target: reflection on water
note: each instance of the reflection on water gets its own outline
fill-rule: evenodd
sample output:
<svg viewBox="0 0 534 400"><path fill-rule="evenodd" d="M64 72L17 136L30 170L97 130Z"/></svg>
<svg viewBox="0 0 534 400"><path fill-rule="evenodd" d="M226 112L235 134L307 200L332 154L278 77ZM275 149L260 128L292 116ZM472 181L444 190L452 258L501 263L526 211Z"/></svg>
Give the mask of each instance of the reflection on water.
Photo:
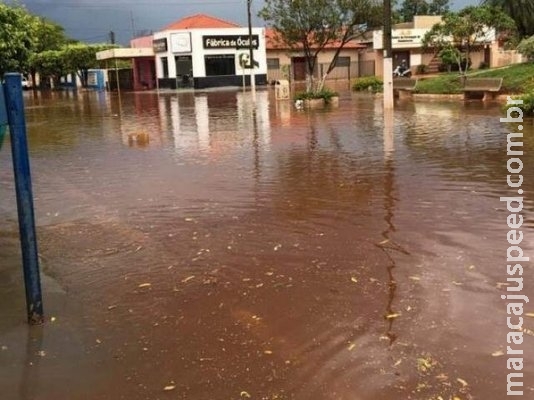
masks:
<svg viewBox="0 0 534 400"><path fill-rule="evenodd" d="M0 162L0 363L9 366L0 381L9 398L32 398L36 392L44 399L124 398L131 399L159 398L168 385L179 398L356 399L503 398L504 358L491 356L505 347L505 312L499 296L504 278L505 216L498 198L506 194L506 126L499 124L500 105L452 102L399 102L395 114L383 119L382 99L343 92L339 107L311 111L295 109L290 102L276 102L272 89L258 91L255 108L248 93L237 90L123 93L120 106L116 94L87 92L25 93L40 248L47 315L54 316L39 335L26 331L18 249L15 201L9 152L1 150ZM533 127L527 125L524 164L530 166ZM532 229L532 200L526 200L526 229ZM525 190L531 193L534 179L525 167ZM64 376L72 385L55 385L54 376ZM525 282L525 292L534 297L532 285ZM29 380L40 390L26 391Z"/></svg>

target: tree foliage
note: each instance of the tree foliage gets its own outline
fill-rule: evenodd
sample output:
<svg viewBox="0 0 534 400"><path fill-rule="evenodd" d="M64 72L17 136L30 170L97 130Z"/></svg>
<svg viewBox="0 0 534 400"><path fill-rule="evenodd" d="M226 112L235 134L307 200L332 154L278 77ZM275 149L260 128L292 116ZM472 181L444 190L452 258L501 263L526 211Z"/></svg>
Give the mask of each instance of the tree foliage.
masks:
<svg viewBox="0 0 534 400"><path fill-rule="evenodd" d="M31 34L31 29L29 33L27 28L32 25L33 19L23 7L10 7L0 2L0 76L7 72L21 72L26 70L28 61L33 43L33 38Z"/></svg>
<svg viewBox="0 0 534 400"><path fill-rule="evenodd" d="M0 2L0 76L7 72L13 72L30 73L34 79L37 71L34 67L33 63L37 55L43 52L51 50L57 50L70 40L65 35L62 27L41 17L30 14L24 7L18 5L9 6Z"/></svg>
<svg viewBox="0 0 534 400"><path fill-rule="evenodd" d="M317 92L321 90L327 75L334 69L340 52L348 42L360 36L368 29L380 25L382 21L382 3L375 0L267 0L258 15L276 32L276 40L286 45L294 52L303 53L306 60L307 78L307 91ZM317 84L314 76L316 67L317 57L326 47L334 48L334 54L326 71Z"/></svg>
<svg viewBox="0 0 534 400"><path fill-rule="evenodd" d="M404 0L400 6L399 11L401 18L404 22L412 21L415 15L440 15L444 14L448 12L450 8L450 0Z"/></svg>
<svg viewBox="0 0 534 400"><path fill-rule="evenodd" d="M500 9L512 18L515 22L519 33L521 37L526 37L534 35L534 0L481 0L484 5L492 6Z"/></svg>
<svg viewBox="0 0 534 400"><path fill-rule="evenodd" d="M531 38L526 38L521 41L517 47L518 52L520 53L529 59L529 61L534 61L534 36L529 37Z"/></svg>
<svg viewBox="0 0 534 400"><path fill-rule="evenodd" d="M463 66L465 63L465 70L469 65L470 53L473 46L491 40L491 30L494 28L495 32L504 31L510 31L515 29L515 23L510 17L501 11L491 7L485 6L477 7L473 6L469 6L456 13L452 12L446 13L440 23L434 25L430 31L423 38L424 47L433 47L442 51L447 48L450 54L455 56L458 65L460 73L465 73ZM453 51L457 49L460 51Z"/></svg>

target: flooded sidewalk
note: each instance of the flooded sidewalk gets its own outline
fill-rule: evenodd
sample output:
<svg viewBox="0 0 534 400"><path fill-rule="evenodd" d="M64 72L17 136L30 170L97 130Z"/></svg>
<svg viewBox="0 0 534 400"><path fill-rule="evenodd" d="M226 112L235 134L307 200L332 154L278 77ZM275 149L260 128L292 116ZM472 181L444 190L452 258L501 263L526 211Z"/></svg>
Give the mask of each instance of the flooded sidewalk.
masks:
<svg viewBox="0 0 534 400"><path fill-rule="evenodd" d="M506 182L506 126L499 123L500 105L451 102L410 102L397 104L392 133L384 129L381 98L342 92L339 106L322 110L296 110L290 102L275 102L273 90L258 91L255 111L249 94L233 90L190 93L124 93L120 107L113 93L25 95L47 324L29 329L24 320L25 310L10 154L3 148L0 157L0 386L6 400L157 399L437 400L506 399L506 303L499 297L506 291L506 208L498 197L510 195ZM523 250L532 253L532 175L533 125L525 124L524 187L526 194ZM525 377L533 376L534 317L524 316ZM534 299L534 286L525 269L524 293ZM525 399L534 396L534 384L525 378ZM524 312L534 315L529 302Z"/></svg>

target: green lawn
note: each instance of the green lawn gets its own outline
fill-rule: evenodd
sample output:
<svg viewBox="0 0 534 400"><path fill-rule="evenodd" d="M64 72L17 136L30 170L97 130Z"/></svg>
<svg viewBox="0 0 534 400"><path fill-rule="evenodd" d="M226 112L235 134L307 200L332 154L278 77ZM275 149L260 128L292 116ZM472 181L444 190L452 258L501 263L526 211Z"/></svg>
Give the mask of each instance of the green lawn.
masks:
<svg viewBox="0 0 534 400"><path fill-rule="evenodd" d="M483 70L473 70L468 72L467 76L486 77L503 77L502 93L517 94L526 93L534 91L534 63L524 63L502 68ZM437 76L425 78L424 76L420 76L417 86L417 93L440 94L453 94L462 93L461 86L460 77L458 73L444 73Z"/></svg>

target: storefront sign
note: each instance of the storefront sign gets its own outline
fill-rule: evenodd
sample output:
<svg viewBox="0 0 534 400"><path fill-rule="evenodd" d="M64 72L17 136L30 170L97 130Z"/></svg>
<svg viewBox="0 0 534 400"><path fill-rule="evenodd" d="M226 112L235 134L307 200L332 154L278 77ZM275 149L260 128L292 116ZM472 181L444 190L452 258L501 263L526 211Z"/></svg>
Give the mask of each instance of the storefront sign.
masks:
<svg viewBox="0 0 534 400"><path fill-rule="evenodd" d="M174 33L170 35L171 49L172 53L189 53L192 51L191 44L191 37L189 32L183 32L179 33Z"/></svg>
<svg viewBox="0 0 534 400"><path fill-rule="evenodd" d="M165 38L160 38L162 39L157 39L153 40L153 49L155 53L167 52L167 39Z"/></svg>
<svg viewBox="0 0 534 400"><path fill-rule="evenodd" d="M203 47L206 49L226 49L230 48L237 49L249 48L250 47L248 35L219 35L215 36L209 35L211 36L203 36ZM258 49L259 43L259 39L258 35L252 35L252 46L254 49Z"/></svg>
<svg viewBox="0 0 534 400"><path fill-rule="evenodd" d="M417 32L414 30L394 30L392 37L393 44L394 43L421 43L422 41L422 35Z"/></svg>

